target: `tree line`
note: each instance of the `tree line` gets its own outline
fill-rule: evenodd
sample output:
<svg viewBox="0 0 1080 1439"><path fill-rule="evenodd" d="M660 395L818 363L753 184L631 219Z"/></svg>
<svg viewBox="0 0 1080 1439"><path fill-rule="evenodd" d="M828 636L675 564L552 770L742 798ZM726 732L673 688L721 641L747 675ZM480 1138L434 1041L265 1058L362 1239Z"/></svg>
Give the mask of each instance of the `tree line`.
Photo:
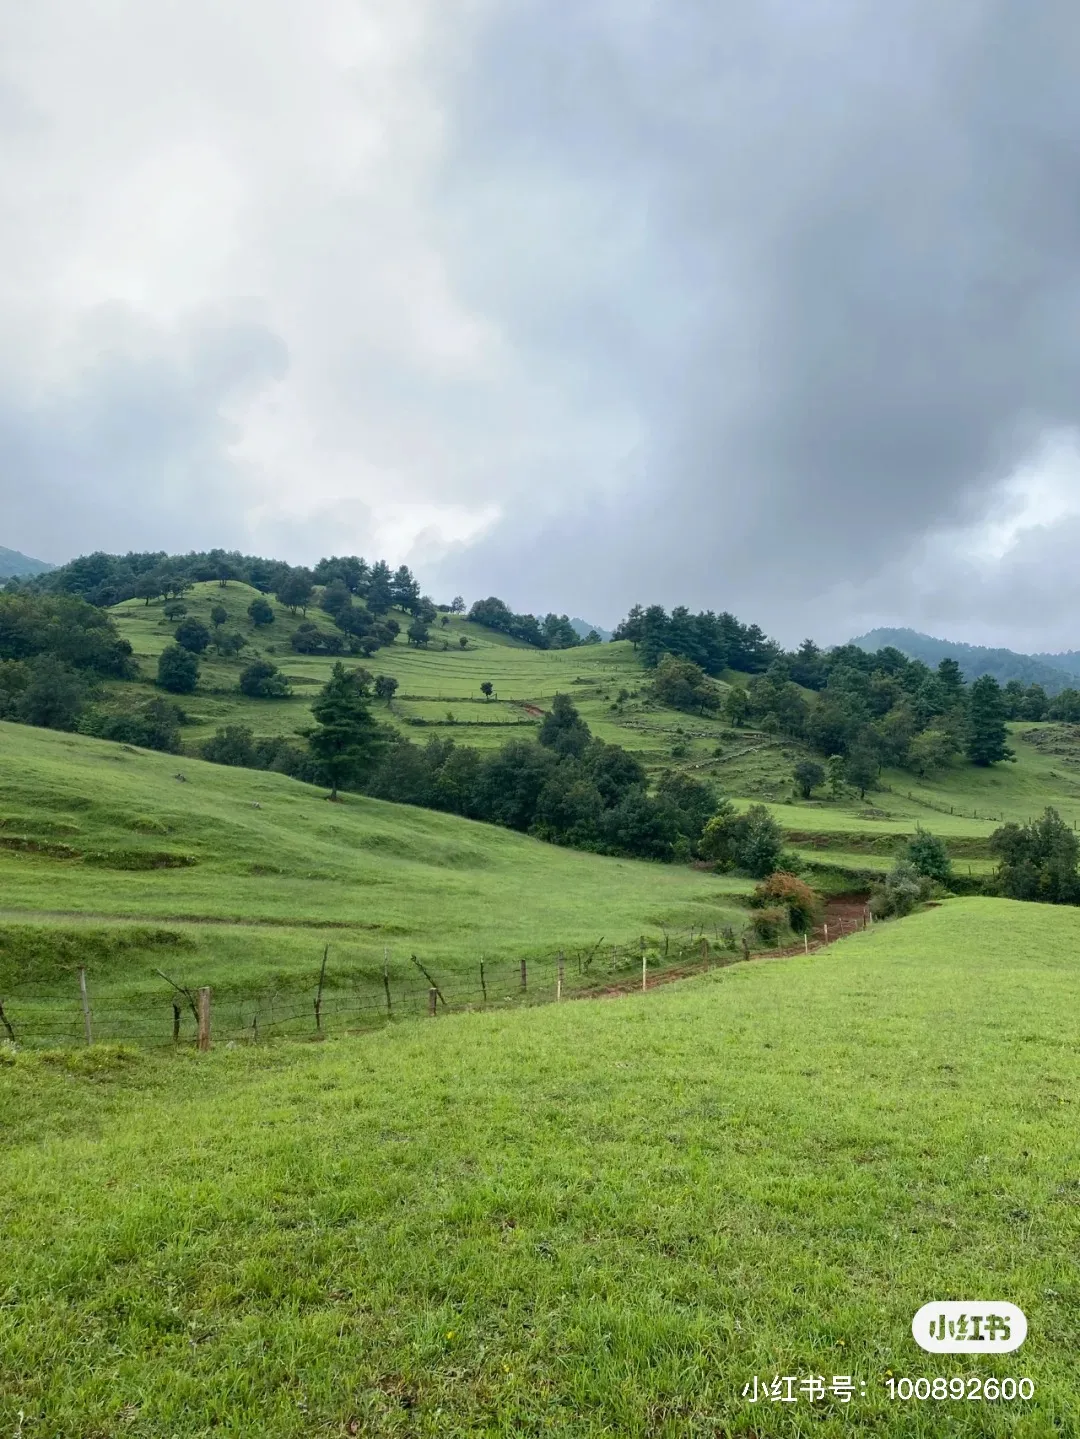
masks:
<svg viewBox="0 0 1080 1439"><path fill-rule="evenodd" d="M516 614L500 599L494 596L474 602L466 617L472 622L514 638L541 649L562 649L573 648L583 644L597 644L603 641L594 628L584 638L578 634L567 615L547 614L540 618L530 614Z"/></svg>

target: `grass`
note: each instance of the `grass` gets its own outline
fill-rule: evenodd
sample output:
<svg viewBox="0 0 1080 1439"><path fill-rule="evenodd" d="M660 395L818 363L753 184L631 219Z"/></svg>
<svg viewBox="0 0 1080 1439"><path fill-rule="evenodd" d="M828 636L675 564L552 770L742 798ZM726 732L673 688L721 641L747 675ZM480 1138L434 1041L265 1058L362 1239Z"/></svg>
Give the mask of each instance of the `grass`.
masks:
<svg viewBox="0 0 1080 1439"><path fill-rule="evenodd" d="M328 1006L382 1007L384 958L399 1002L426 1002L427 983L409 957L415 954L448 992L479 991L480 958L497 995L513 992L523 957L553 986L555 955L566 952L568 986L591 983L608 971L639 963L641 935L659 964L665 935L746 923L739 903L750 884L681 867L594 856L448 815L354 796L330 806L324 792L271 773L228 768L77 736L0 723L0 997L16 1015L21 1000L67 996L63 1032L79 1031L74 950L107 927L114 939L88 963L97 1010L130 1008L162 1038L169 1034L171 996L155 968L190 986L212 985L237 1027L252 1021L250 1003L303 993L302 1007L309 1017L325 944L330 943ZM577 966L602 938L605 944L588 973Z"/></svg>
<svg viewBox="0 0 1080 1439"><path fill-rule="evenodd" d="M239 1435L740 1436L1046 1436L1076 1433L1080 1217L1075 1099L1080 1072L1080 1025L1074 1000L1080 921L1077 911L964 899L848 939L814 957L742 965L637 998L460 1016L394 1027L358 1040L157 1056L101 1048L57 1055L9 1054L0 1071L5 1137L0 1162L0 1432L24 1435ZM1027 1312L1030 1336L1019 1353L992 1358L922 1354L910 1337L911 1315L928 1299L1006 1297ZM1030 1375L1034 1403L888 1402L888 1375ZM749 1404L739 1393L753 1374L853 1374L867 1386L851 1403Z"/></svg>

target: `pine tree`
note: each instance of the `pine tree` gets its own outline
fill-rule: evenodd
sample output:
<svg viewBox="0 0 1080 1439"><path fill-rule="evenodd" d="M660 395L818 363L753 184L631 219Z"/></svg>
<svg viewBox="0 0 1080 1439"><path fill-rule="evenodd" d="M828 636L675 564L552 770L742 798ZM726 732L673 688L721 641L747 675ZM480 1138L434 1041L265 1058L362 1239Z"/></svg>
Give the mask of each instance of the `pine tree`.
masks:
<svg viewBox="0 0 1080 1439"><path fill-rule="evenodd" d="M331 678L311 707L317 726L308 733L309 747L320 763L331 788L330 800L337 800L340 785L359 779L371 768L385 742L383 733L372 714L368 703L370 674L363 670L347 671L341 662L336 662Z"/></svg>
<svg viewBox="0 0 1080 1439"><path fill-rule="evenodd" d="M1014 757L1008 746L1005 719L1006 707L1000 686L993 676L984 674L971 685L969 693L968 715L969 725L967 745L968 758L977 766L987 766Z"/></svg>

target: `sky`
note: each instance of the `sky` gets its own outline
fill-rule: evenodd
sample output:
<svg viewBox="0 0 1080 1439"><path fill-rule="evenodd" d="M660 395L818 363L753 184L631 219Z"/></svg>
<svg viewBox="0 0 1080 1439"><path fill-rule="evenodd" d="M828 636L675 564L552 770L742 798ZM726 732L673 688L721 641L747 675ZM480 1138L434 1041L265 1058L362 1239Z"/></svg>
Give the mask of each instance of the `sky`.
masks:
<svg viewBox="0 0 1080 1439"><path fill-rule="evenodd" d="M733 610L785 641L839 642L874 625L907 625L956 639L1041 650L1080 647L1080 16L1066 0L1021 6L1002 0L729 0L393 0L34 0L0 0L0 544L55 562L92 550L231 548L307 563L333 552L408 563L434 597L499 595L516 609L568 611L610 628L634 602Z"/></svg>

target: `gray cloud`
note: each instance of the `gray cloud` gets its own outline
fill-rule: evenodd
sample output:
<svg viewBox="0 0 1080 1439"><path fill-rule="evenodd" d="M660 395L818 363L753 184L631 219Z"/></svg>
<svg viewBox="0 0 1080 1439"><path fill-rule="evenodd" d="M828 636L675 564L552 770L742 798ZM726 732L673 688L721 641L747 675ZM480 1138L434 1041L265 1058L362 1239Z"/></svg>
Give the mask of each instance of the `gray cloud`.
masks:
<svg viewBox="0 0 1080 1439"><path fill-rule="evenodd" d="M70 34L61 0L26 8L0 0L12 76L0 78L0 183L11 224L0 239L0 542L55 556L91 545L263 545L298 560L357 547L412 561L439 594L497 592L519 607L568 609L610 624L636 599L736 609L793 641L807 630L838 640L874 619L1069 644L1069 547L1053 537L1080 514L1080 458L1039 480L1046 435L1080 433L1080 20L1063 0L1024 10L1003 2L740 0L587 0L559 10L535 0L405 0L392 9L354 0L315 0L300 31L282 0L239 0L228 24L207 0L178 11L119 1L132 23L118 28L91 2ZM1002 520L1019 505L1024 517L1002 539Z"/></svg>

